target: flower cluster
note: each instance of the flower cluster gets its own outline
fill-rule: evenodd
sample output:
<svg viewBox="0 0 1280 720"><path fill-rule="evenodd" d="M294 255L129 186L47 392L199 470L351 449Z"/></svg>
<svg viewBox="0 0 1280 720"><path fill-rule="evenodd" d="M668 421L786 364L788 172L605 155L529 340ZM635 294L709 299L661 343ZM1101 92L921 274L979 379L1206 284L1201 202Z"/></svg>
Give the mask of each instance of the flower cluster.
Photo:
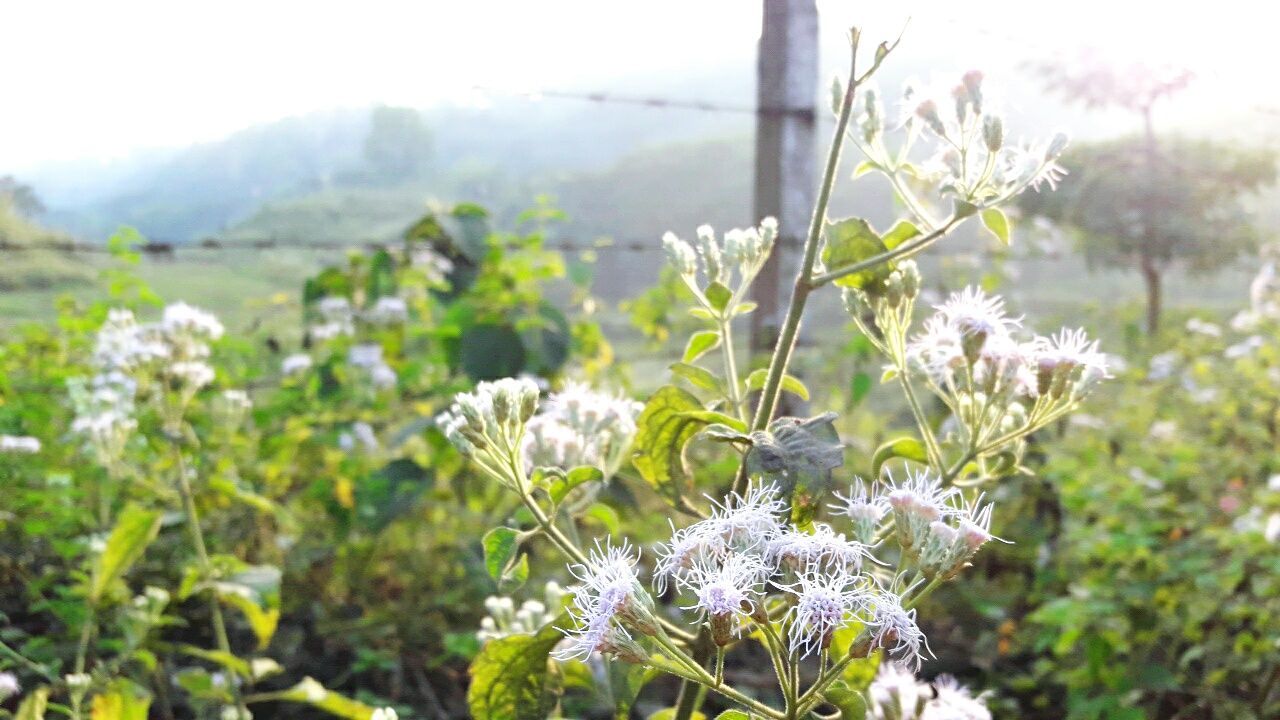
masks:
<svg viewBox="0 0 1280 720"><path fill-rule="evenodd" d="M449 409L437 416L436 423L449 441L461 452L476 461L485 471L511 489L520 491L524 482L523 471L518 478L510 462L521 450L526 425L533 417L539 403L539 389L532 380L508 378L501 380L479 383L473 393L459 393Z"/></svg>
<svg viewBox="0 0 1280 720"><path fill-rule="evenodd" d="M710 626L712 639L721 647L735 641L747 623L771 623L770 610L788 607L782 621L790 651L807 657L829 648L836 632L858 619L867 629L867 651L879 648L907 662L917 661L925 649L924 636L916 623L914 610L904 609L900 596L864 567L864 560L871 559L869 546L838 533L828 525L816 524L812 532L802 531L783 522L788 509L771 484L728 495L723 502L715 503L710 517L673 532L670 542L658 546L653 588L660 594L671 588L687 593L692 602L685 606ZM578 608L574 649L583 652L609 652L620 634L631 639L628 629L641 629L626 620L613 622L622 606L650 607L653 600L636 582L636 559L613 550L606 554L597 553L588 567L575 573L584 583L575 590ZM865 490L856 511L866 521L860 502L882 507L885 501L865 498ZM860 498L856 489L849 497Z"/></svg>
<svg viewBox="0 0 1280 720"><path fill-rule="evenodd" d="M906 345L907 364L922 373L934 391L950 406L967 438L978 446L991 439L1034 429L1074 408L1107 374L1106 358L1082 330L1064 329L1051 336L1019 341L1020 320L1006 315L1003 300L971 287L951 295L924 324L924 330Z"/></svg>
<svg viewBox="0 0 1280 720"><path fill-rule="evenodd" d="M715 232L709 225L702 225L696 229L697 240L692 244L669 232L663 236L663 244L668 260L705 307L716 307L716 302L707 294L713 285L729 291L736 297L748 286L759 272L770 253L778 233L777 220L766 216L757 228L728 230L721 241L717 239Z"/></svg>
<svg viewBox="0 0 1280 720"><path fill-rule="evenodd" d="M1038 190L1043 183L1055 188L1065 171L1057 162L1069 141L1064 133L1058 133L1048 140L1034 143L1008 143L1003 118L992 111L990 100L983 91L983 72L968 71L948 90L923 90L914 82L908 82L904 88L898 125L908 133L904 146L891 153L884 141L887 119L878 88L869 87L861 93L858 103L857 132L851 129L850 135L872 161L892 172L903 163L917 140L922 137L932 141L932 156L918 174L939 185L941 192L981 206L998 204L1030 187Z"/></svg>
<svg viewBox="0 0 1280 720"><path fill-rule="evenodd" d="M503 596L489 596L484 603L488 615L482 619L477 636L481 643L515 634L530 634L535 633L558 616L567 595L565 590L553 580L545 584L543 600L528 599L516 608L511 598Z"/></svg>
<svg viewBox="0 0 1280 720"><path fill-rule="evenodd" d="M522 448L527 471L537 467L553 467L565 469L586 465L600 468L607 479L616 473L625 458L636 432L636 419L643 408L642 404L621 396L597 392L582 384L572 383L559 392L551 395L538 412L527 424Z"/></svg>
<svg viewBox="0 0 1280 720"><path fill-rule="evenodd" d="M980 695L976 697L949 675L939 676L932 685L919 681L911 671L898 663L882 663L867 692L868 708L867 717L873 720L991 720L991 715Z"/></svg>
<svg viewBox="0 0 1280 720"><path fill-rule="evenodd" d="M577 632L567 634L567 640L555 651L558 659L585 659L596 653L614 656L629 662L644 662L648 655L632 636L632 631L651 636L660 632L651 597L639 582L637 571L638 556L625 543L619 547L597 545L586 564L569 568L579 583L573 590L573 606L571 612L576 620Z"/></svg>
<svg viewBox="0 0 1280 720"><path fill-rule="evenodd" d="M0 453L19 454L34 454L40 452L41 448L41 443L39 439L31 436L0 435Z"/></svg>
<svg viewBox="0 0 1280 720"><path fill-rule="evenodd" d="M374 388L382 389L392 387L397 383L397 376L394 370L384 360L383 346L377 343L363 343L349 347L347 359L349 365L366 374L369 381Z"/></svg>

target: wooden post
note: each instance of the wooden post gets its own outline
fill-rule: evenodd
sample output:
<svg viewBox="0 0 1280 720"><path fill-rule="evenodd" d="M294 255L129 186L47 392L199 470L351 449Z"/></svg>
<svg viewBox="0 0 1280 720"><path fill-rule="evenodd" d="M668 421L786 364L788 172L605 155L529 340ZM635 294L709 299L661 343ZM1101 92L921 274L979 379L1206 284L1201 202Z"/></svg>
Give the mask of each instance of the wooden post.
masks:
<svg viewBox="0 0 1280 720"><path fill-rule="evenodd" d="M754 194L754 222L771 215L778 219L780 231L777 247L755 282L751 297L759 306L752 316L750 347L753 357L770 352L777 338L800 261L801 246L810 221L816 197L815 112L818 77L818 19L815 0L764 0L762 30L758 53L758 78Z"/></svg>

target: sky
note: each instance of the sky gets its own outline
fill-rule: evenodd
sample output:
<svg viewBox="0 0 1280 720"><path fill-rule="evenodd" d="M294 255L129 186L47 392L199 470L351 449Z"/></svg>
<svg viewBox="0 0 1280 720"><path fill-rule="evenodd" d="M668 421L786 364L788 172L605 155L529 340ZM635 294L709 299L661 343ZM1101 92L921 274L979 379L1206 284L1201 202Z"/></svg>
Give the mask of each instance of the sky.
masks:
<svg viewBox="0 0 1280 720"><path fill-rule="evenodd" d="M227 0L203 4L125 0L112 2L47 0L9 4L0 33L0 67L5 67L5 111L0 113L0 172L77 159L111 159L145 148L174 147L218 138L250 125L317 110L384 103L414 106L475 101L477 85L498 93L547 89L610 90L620 78L736 66L753 57L760 21L760 0L648 0L644 2L475 0L343 3ZM1066 4L1000 0L965 5L953 2L879 3L819 0L825 47L838 49L839 29L857 21L871 38L895 35L910 16L906 52L927 52L959 68L1092 46L1150 61L1170 60L1197 70L1200 89L1183 101L1188 112L1221 113L1222 106L1280 105L1276 82L1259 81L1258 72L1276 66L1274 28L1280 10L1259 10L1243 0L1218 0L1211 16L1162 3L1084 0Z"/></svg>

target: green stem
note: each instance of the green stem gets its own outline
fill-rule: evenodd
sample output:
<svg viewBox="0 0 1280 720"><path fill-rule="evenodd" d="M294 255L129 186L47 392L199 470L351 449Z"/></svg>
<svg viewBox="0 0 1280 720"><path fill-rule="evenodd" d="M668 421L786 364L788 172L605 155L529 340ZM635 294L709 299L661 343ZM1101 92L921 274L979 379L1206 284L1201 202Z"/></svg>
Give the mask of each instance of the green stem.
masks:
<svg viewBox="0 0 1280 720"><path fill-rule="evenodd" d="M0 653L8 657L16 663L27 668L34 673L44 678L50 682L57 682L58 678L53 673L43 666L26 657L2 641L0 641Z"/></svg>
<svg viewBox="0 0 1280 720"><path fill-rule="evenodd" d="M811 278L810 285L815 288L820 287L841 278L873 268L896 259L910 257L922 251L944 236L964 218L954 215L941 226L924 235L903 244L895 248L862 261L833 270Z"/></svg>
<svg viewBox="0 0 1280 720"><path fill-rule="evenodd" d="M721 337L722 352L727 384L729 388L729 400L735 417L742 418L744 414L743 400L736 362L732 336L732 320L722 316L719 322Z"/></svg>
<svg viewBox="0 0 1280 720"><path fill-rule="evenodd" d="M196 551L202 574L207 579L211 579L213 572L212 565L206 547L192 490L187 475L185 459L175 443L175 451L178 461L179 488L193 545ZM217 595L216 590L211 590L209 600L212 626L219 651L229 656L233 656L225 623ZM238 685L233 681L229 685L236 706L247 715L247 709L240 695Z"/></svg>
<svg viewBox="0 0 1280 720"><path fill-rule="evenodd" d="M789 303L788 311L783 323L752 424L752 430L764 430L768 425L776 408L782 381L790 361L808 296L814 287L811 280L827 209L839 165L843 142L851 115L852 104L859 81L855 71L859 32L855 27L850 36L852 48L849 80L842 101L806 241L801 265ZM740 472L734 486L735 492L745 492L748 481L748 473Z"/></svg>
<svg viewBox="0 0 1280 720"><path fill-rule="evenodd" d="M649 663L652 667L705 687L714 692L762 716L779 720L784 720L784 714L757 701L728 686L715 686L713 677L704 670L696 674L683 666L658 657L651 657ZM688 694L696 698L695 691Z"/></svg>

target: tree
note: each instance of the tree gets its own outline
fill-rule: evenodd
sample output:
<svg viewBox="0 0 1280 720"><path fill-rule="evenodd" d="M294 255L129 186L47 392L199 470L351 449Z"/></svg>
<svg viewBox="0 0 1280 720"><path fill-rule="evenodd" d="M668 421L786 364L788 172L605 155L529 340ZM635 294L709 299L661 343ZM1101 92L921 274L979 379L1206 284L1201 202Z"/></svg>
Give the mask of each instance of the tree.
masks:
<svg viewBox="0 0 1280 720"><path fill-rule="evenodd" d="M1177 261L1196 270L1210 272L1257 248L1258 232L1243 199L1275 180L1275 156L1269 152L1237 148L1213 141L1178 138L1166 139L1153 167L1149 159L1146 138L1137 136L1077 146L1066 153L1062 162L1073 173L1056 193L1025 194L1021 199L1022 209L1080 229L1080 246L1090 266L1132 266L1141 272L1146 288L1148 334L1158 331L1162 302L1162 276Z"/></svg>
<svg viewBox="0 0 1280 720"><path fill-rule="evenodd" d="M11 175L0 177L0 198L6 199L11 207L20 215L27 218L32 218L43 213L45 208L32 187L19 181Z"/></svg>
<svg viewBox="0 0 1280 720"><path fill-rule="evenodd" d="M1193 269L1212 271L1255 247L1257 232L1241 200L1275 180L1275 157L1271 152L1247 150L1209 141L1180 138L1157 139L1152 115L1158 102L1184 89L1193 78L1188 70L1139 64L1119 69L1087 57L1071 63L1049 64L1038 68L1049 89L1089 108L1119 108L1140 116L1142 135L1077 147L1062 160L1075 174L1059 193L1023 195L1020 202L1025 209L1082 229L1081 247L1089 263L1127 264L1141 272L1146 290L1146 327L1149 335L1158 330L1162 304L1162 276L1175 261L1186 261Z"/></svg>
<svg viewBox="0 0 1280 720"><path fill-rule="evenodd" d="M364 144L364 156L371 170L379 180L397 182L421 175L430 161L433 153L433 141L432 134L418 111L410 108L379 106L372 111L370 129Z"/></svg>

